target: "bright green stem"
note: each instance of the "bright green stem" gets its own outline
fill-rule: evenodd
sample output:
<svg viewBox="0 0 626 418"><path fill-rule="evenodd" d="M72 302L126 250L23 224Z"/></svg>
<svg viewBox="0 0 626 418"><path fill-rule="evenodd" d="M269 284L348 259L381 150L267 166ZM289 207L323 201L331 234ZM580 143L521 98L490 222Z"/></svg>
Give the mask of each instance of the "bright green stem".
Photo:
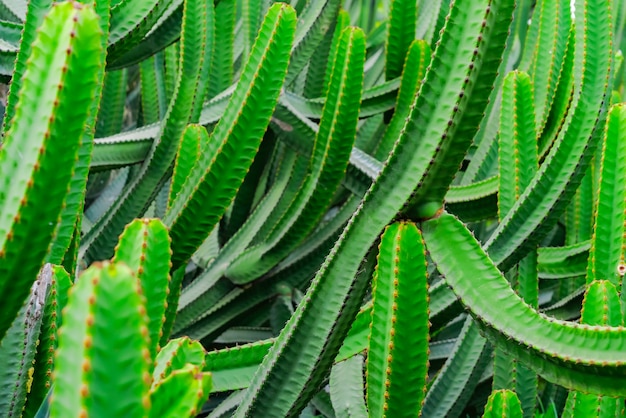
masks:
<svg viewBox="0 0 626 418"><path fill-rule="evenodd" d="M529 76L525 72L513 71L505 77L503 86L499 130L499 182L498 199L499 219L503 219L532 180L538 168L538 155L533 97L533 87ZM494 389L511 389L516 391L522 404L526 417L532 417L535 407L535 400L537 393L537 376L523 365L518 365L516 359L507 355L501 350L496 348L494 371ZM538 302L537 252L531 250L527 256L519 262L518 269L512 273L517 275L518 293L528 303L536 309Z"/></svg>
<svg viewBox="0 0 626 418"><path fill-rule="evenodd" d="M214 55L211 64L208 92L209 99L213 97L225 90L232 84L233 78L234 50L233 52L236 6L234 0L224 0L219 2L215 8L215 46Z"/></svg>
<svg viewBox="0 0 626 418"><path fill-rule="evenodd" d="M595 220L586 278L589 284L594 280L609 280L616 286L620 287L623 273L621 269L622 243L624 233L626 189L626 105L619 104L611 107L607 121L601 160L599 194L595 209Z"/></svg>
<svg viewBox="0 0 626 418"><path fill-rule="evenodd" d="M431 50L429 46L425 41L419 40L415 40L409 46L403 68L401 81L393 116L385 131L383 136L373 153L373 156L380 161L385 161L394 145L397 138L404 125L405 121L411 110L411 104L415 101L425 74L427 68L430 63L431 54Z"/></svg>
<svg viewBox="0 0 626 418"><path fill-rule="evenodd" d="M361 29L348 27L343 32L337 54L334 58L333 73L319 128L308 169L309 173L292 203L264 242L241 255L226 272L226 276L237 284L243 284L261 276L289 254L315 227L331 205L334 192L338 189L341 180L344 176L356 134L359 106L362 92L363 69L365 58L365 36Z"/></svg>
<svg viewBox="0 0 626 418"><path fill-rule="evenodd" d="M74 286L63 314L63 324L59 331L59 344L55 358L54 391L51 399L50 418L78 417L84 414L90 417L137 416L146 416L146 409L149 404L148 391L151 379L149 373L150 359L147 319L139 282L130 269L124 265L103 263L91 267L83 273Z"/></svg>
<svg viewBox="0 0 626 418"><path fill-rule="evenodd" d="M159 342L162 336L162 326L165 321L166 301L169 290L170 282L169 272L171 267L170 258L169 238L167 230L161 221L157 219L144 219L131 222L125 229L121 236L115 251L114 262L121 262L127 265L140 282L142 292L146 299L146 311L148 318L148 329L150 341L150 349L151 359L155 358L160 347Z"/></svg>
<svg viewBox="0 0 626 418"><path fill-rule="evenodd" d="M489 398L482 418L522 418L522 410L520 402L515 393L509 390L497 390L492 393Z"/></svg>
<svg viewBox="0 0 626 418"><path fill-rule="evenodd" d="M187 364L192 364L201 368L205 366L205 352L203 346L197 341L193 341L187 337L183 337L171 340L160 350L155 360L155 366L153 372L153 378L152 387L160 383L174 371L181 369Z"/></svg>
<svg viewBox="0 0 626 418"><path fill-rule="evenodd" d="M417 416L420 412L425 393L427 376L429 328L428 315L428 288L425 252L421 235L413 223L394 223L386 229L382 236L379 248L378 261L373 281L373 304L371 328L367 361L367 388L368 410L373 416L384 417Z"/></svg>
<svg viewBox="0 0 626 418"><path fill-rule="evenodd" d="M65 200L77 158L79 145L83 138L86 122L98 85L98 74L103 63L100 29L97 16L92 8L69 2L55 6L45 20L33 45L30 60L25 72L14 119L0 151L0 163L4 178L0 185L0 292L3 296L3 308L0 313L0 336L4 335L24 301L46 254Z"/></svg>
<svg viewBox="0 0 626 418"><path fill-rule="evenodd" d="M213 229L232 201L257 151L274 109L285 75L296 22L295 13L289 5L275 4L268 12L244 70L226 110L212 133L210 149L203 150L201 157L164 218L165 223L169 226L172 239L173 267L177 268L187 261Z"/></svg>
<svg viewBox="0 0 626 418"><path fill-rule="evenodd" d="M149 415L150 418L169 418L194 417L199 413L202 406L207 399L212 387L211 380L211 374L206 372L201 372L201 367L192 364L188 364L182 368L174 371L167 377L157 384L151 391L151 403Z"/></svg>
<svg viewBox="0 0 626 418"><path fill-rule="evenodd" d="M72 246L80 238L80 234L74 234L81 229L86 188L94 141L94 134L96 126L96 120L99 109L105 73L104 61L107 44L109 24L109 0L79 0L82 4L94 8L99 19L99 24L102 34L99 38L100 44L100 61L98 66L93 68L91 74L95 76L96 87L88 109L87 117L83 126L83 133L78 150L78 157L75 163L70 186L65 199L63 209L60 215L46 261L55 264L60 264L67 258L66 262L74 259L76 246ZM67 252L72 247L72 253ZM67 270L73 272L74 268Z"/></svg>
<svg viewBox="0 0 626 418"><path fill-rule="evenodd" d="M21 37L20 46L15 63L7 99L5 114L3 124L3 132L7 132L10 128L16 111L16 107L18 99L18 94L22 87L23 81L23 77L27 67L27 62L32 52L37 33L37 29L41 26L45 16L49 11L53 4L53 0L30 0L28 4L26 19L24 23Z"/></svg>
<svg viewBox="0 0 626 418"><path fill-rule="evenodd" d="M168 208L177 196L199 158L201 149L206 147L209 139L208 134L205 128L199 125L188 125L183 132L175 163L172 179L170 187L170 192L168 200Z"/></svg>

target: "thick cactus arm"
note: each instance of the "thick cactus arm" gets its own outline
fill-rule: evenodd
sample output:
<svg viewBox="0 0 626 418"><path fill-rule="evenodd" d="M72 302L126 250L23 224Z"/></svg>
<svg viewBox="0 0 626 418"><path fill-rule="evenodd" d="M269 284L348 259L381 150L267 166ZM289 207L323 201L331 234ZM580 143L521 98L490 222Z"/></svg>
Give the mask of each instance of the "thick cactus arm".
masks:
<svg viewBox="0 0 626 418"><path fill-rule="evenodd" d="M520 299L465 226L451 215L444 214L439 217L423 223L422 230L428 251L448 283L481 325L484 331L501 346L548 380L578 390L616 396L625 395L626 367L626 328L595 327L554 320L538 313Z"/></svg>
<svg viewBox="0 0 626 418"><path fill-rule="evenodd" d="M407 54L410 46L416 35L417 9L417 2L412 0L392 0L390 7L390 13L389 21L387 25L387 37L385 47L385 76L386 80L391 80L401 75Z"/></svg>
<svg viewBox="0 0 626 418"><path fill-rule="evenodd" d="M152 388L153 388L176 370L182 369L185 365L190 364L203 368L205 365L205 351L201 344L197 341L193 341L186 337L171 340L160 350L155 360L155 366L153 372Z"/></svg>
<svg viewBox="0 0 626 418"><path fill-rule="evenodd" d="M0 165L3 171L3 181L0 185L0 278L0 294L4 295L4 306L0 314L0 336L4 334L23 302L45 256L67 193L88 114L98 84L97 75L102 64L101 33L97 16L92 8L81 6L77 3L66 3L55 6L45 20L34 43L29 65L25 72L15 116L0 153Z"/></svg>
<svg viewBox="0 0 626 418"><path fill-rule="evenodd" d="M128 267L122 264L104 264L92 266L84 272L74 286L63 314L63 324L59 331L59 345L55 357L54 388L50 406L50 418L77 417L83 415L94 417L146 417L149 403L148 393L151 379L149 372L150 359L147 319L139 282Z"/></svg>
<svg viewBox="0 0 626 418"><path fill-rule="evenodd" d="M428 358L429 325L428 316L428 290L425 251L420 233L413 223L394 223L386 229L382 236L379 248L378 260L373 280L373 305L367 362L367 388L368 410L372 416L383 417L416 416L420 413L426 389Z"/></svg>
<svg viewBox="0 0 626 418"><path fill-rule="evenodd" d="M148 318L148 328L150 340L150 349L151 359L155 358L159 349L159 343L162 336L162 326L165 321L166 301L170 284L170 259L169 238L167 230L163 223L157 219L145 219L134 221L127 226L120 238L113 261L123 263L130 267L140 283L143 294L146 298L146 311Z"/></svg>
<svg viewBox="0 0 626 418"><path fill-rule="evenodd" d="M194 417L199 413L199 409L207 399L211 389L211 374L206 372L202 372L200 367L196 365L189 364L178 370L174 371L166 378L157 384L151 392L151 402L149 418L169 418Z"/></svg>
<svg viewBox="0 0 626 418"><path fill-rule="evenodd" d="M581 323L593 325L623 326L623 321L619 296L615 286L608 280L596 280L589 283L583 302ZM617 414L621 412L624 403L623 399L578 392L570 391L563 414L563 418L587 417L622 416Z"/></svg>

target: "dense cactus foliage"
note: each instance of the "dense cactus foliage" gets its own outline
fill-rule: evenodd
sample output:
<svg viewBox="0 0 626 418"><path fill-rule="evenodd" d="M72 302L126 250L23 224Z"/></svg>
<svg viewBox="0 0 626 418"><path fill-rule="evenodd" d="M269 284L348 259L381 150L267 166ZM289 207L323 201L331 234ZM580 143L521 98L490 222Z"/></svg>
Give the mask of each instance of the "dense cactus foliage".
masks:
<svg viewBox="0 0 626 418"><path fill-rule="evenodd" d="M626 2L619 0L297 0L283 2L265 0L0 0L0 75L7 86L0 149L0 417L487 417L626 417L626 295L621 284L626 271L626 116L622 49L625 44Z"/></svg>

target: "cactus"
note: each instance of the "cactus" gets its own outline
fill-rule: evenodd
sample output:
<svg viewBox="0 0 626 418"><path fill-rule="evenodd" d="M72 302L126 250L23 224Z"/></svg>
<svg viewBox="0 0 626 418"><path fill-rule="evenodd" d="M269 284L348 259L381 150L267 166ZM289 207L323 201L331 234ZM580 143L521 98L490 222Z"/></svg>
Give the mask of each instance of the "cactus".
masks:
<svg viewBox="0 0 626 418"><path fill-rule="evenodd" d="M0 416L290 417L295 416L551 417L624 416L626 371L623 277L626 271L626 168L623 49L626 45L626 1L614 0L294 0L287 3L255 0L72 0L67 2L0 0L0 82L10 82L0 140L0 381Z"/></svg>

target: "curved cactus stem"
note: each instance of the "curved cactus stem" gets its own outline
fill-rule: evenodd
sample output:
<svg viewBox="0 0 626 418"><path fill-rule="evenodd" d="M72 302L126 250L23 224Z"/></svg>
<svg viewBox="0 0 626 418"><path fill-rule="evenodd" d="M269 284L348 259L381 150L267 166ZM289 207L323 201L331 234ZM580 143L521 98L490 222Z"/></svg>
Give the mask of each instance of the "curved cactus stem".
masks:
<svg viewBox="0 0 626 418"><path fill-rule="evenodd" d="M538 313L520 299L465 226L451 215L442 213L441 217L423 223L422 230L428 251L439 270L479 323L486 334L504 349L517 357L547 380L578 390L614 396L622 396L626 394L623 384L626 380L626 328L595 327L554 320ZM476 283L476 277L480 277L480 281Z"/></svg>
<svg viewBox="0 0 626 418"><path fill-rule="evenodd" d="M276 4L269 10L251 54L223 117L215 128L211 136L210 149L205 150L164 218L164 222L169 226L172 239L173 267L177 268L186 262L206 238L222 216L236 193L254 157L275 106L289 60L289 48L292 44L296 21L293 9L288 5Z"/></svg>
<svg viewBox="0 0 626 418"><path fill-rule="evenodd" d="M308 169L308 174L298 193L284 214L262 243L253 247L239 256L226 271L226 276L236 284L244 284L260 276L268 271L288 255L290 251L309 234L329 208L333 196L344 176L355 138L362 88L363 69L365 58L365 36L361 29L349 27L343 31L334 61L330 87Z"/></svg>
<svg viewBox="0 0 626 418"><path fill-rule="evenodd" d="M392 0L390 5L389 18L387 26L387 37L385 47L385 76L386 80L394 79L402 74L402 71L409 48L416 35L417 11L417 2L413 0Z"/></svg>

